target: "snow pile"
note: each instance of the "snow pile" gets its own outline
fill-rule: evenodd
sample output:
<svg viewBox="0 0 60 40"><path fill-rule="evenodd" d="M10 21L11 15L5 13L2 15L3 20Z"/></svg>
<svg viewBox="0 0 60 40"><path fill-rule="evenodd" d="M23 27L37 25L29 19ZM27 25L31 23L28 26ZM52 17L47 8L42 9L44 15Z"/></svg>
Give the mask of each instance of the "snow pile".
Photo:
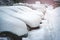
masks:
<svg viewBox="0 0 60 40"><path fill-rule="evenodd" d="M26 24L21 20L18 19L7 14L3 11L0 10L1 15L1 19L0 20L1 20L0 25L1 23L0 28L0 32L3 31L8 31L13 33L19 36L26 34L28 32ZM10 11L9 10L9 12L10 12Z"/></svg>
<svg viewBox="0 0 60 40"><path fill-rule="evenodd" d="M53 27L51 27L51 26L48 19L50 19L49 15L48 14L49 12L50 14L53 9L50 5L47 9L46 15L44 17L45 20L42 20L42 24L40 24L40 29L31 31L27 34L29 34L27 38L24 39L23 37L23 40L54 40L54 37L55 35L53 31ZM52 34L52 32L53 32L53 33Z"/></svg>
<svg viewBox="0 0 60 40"><path fill-rule="evenodd" d="M2 10L6 12L6 14L12 15L11 16L15 17L25 22L26 24L30 25L31 27L35 27L38 26L40 23L41 22L41 16L40 15L44 13L36 11L36 12L31 9L29 9L28 7L25 7L25 6L19 6L20 7L12 6L12 7L1 7L0 10ZM42 13L39 15L39 13ZM9 11L8 13L7 11ZM26 10L26 9L28 9ZM31 10L32 10L32 11ZM10 13L9 13L10 12Z"/></svg>

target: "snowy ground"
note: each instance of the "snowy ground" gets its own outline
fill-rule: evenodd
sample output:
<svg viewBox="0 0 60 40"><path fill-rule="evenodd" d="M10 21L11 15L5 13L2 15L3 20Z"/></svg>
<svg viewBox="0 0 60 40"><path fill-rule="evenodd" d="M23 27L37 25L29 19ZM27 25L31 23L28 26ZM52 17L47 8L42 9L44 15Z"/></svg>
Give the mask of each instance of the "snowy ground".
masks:
<svg viewBox="0 0 60 40"><path fill-rule="evenodd" d="M28 37L27 38L23 38L23 40L54 40L51 38L53 38L51 34L50 36L51 32L51 29L53 28L48 27L48 23L47 20L44 20L42 25L41 23L40 26L42 28L35 30L33 30L28 33Z"/></svg>

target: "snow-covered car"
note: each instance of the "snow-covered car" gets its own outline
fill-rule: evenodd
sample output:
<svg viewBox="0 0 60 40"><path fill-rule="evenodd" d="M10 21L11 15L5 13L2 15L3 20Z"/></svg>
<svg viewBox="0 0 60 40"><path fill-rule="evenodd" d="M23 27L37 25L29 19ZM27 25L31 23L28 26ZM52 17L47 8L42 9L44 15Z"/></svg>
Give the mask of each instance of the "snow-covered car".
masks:
<svg viewBox="0 0 60 40"><path fill-rule="evenodd" d="M17 36L22 36L28 33L27 27L25 23L21 20L20 20L17 18L11 16L0 10L1 15L0 22L0 36L7 36L12 38L17 38ZM17 39L13 39L15 40ZM12 39L11 38L11 40L12 40Z"/></svg>
<svg viewBox="0 0 60 40"><path fill-rule="evenodd" d="M15 17L20 18L18 19L22 20L31 27L36 27L40 24L42 15L44 14L41 12L36 11L31 9L31 8L24 6L10 6L8 7L1 7L1 10L5 10L4 11L8 13L6 14L8 14ZM6 11L10 11L10 13L8 12ZM12 15L12 13L13 13L13 14Z"/></svg>
<svg viewBox="0 0 60 40"><path fill-rule="evenodd" d="M8 12L13 14L15 11L10 10L8 11L8 10L6 10L8 8L4 9L3 7L2 9L4 9L4 10L0 10L0 38L2 38L3 37L4 38L4 37L9 37L11 40L18 40L19 39L21 40L22 38L21 37L27 37L28 34L28 30L26 24L21 20L13 16L11 16L11 15L7 14ZM18 38L18 36L21 36ZM6 10L5 12L4 10ZM1 9L1 8L0 8ZM7 11L7 12L6 11Z"/></svg>
<svg viewBox="0 0 60 40"><path fill-rule="evenodd" d="M41 15L43 15L43 13L42 12L40 12L31 9L25 6L2 6L0 7L0 33L1 35L0 36L4 35L4 36L8 36L12 38L14 37L15 39L14 40L17 40L17 38L20 39L17 37L16 36L21 36L22 37L22 35L24 35L28 33L27 25L29 25L30 27L35 28L36 27L38 28L39 25L41 21ZM26 25L26 24L28 24ZM11 36L11 35L13 35ZM13 33L13 34L12 33ZM13 36L13 37L12 36ZM15 36L15 37L14 36Z"/></svg>

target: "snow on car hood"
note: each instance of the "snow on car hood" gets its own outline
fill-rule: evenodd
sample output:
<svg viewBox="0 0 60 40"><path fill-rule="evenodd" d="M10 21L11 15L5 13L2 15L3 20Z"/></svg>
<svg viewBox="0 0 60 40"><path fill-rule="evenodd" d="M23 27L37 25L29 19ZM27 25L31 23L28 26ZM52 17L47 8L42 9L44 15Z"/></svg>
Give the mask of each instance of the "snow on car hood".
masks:
<svg viewBox="0 0 60 40"><path fill-rule="evenodd" d="M27 7L23 6L12 6L8 7L1 7L0 10L4 10L3 11L7 13L5 14L8 14L21 20L22 20L27 24L32 27L35 27L39 25L41 21L41 15L43 15L43 13L41 12L35 11ZM9 14L9 12L10 12L10 13Z"/></svg>

